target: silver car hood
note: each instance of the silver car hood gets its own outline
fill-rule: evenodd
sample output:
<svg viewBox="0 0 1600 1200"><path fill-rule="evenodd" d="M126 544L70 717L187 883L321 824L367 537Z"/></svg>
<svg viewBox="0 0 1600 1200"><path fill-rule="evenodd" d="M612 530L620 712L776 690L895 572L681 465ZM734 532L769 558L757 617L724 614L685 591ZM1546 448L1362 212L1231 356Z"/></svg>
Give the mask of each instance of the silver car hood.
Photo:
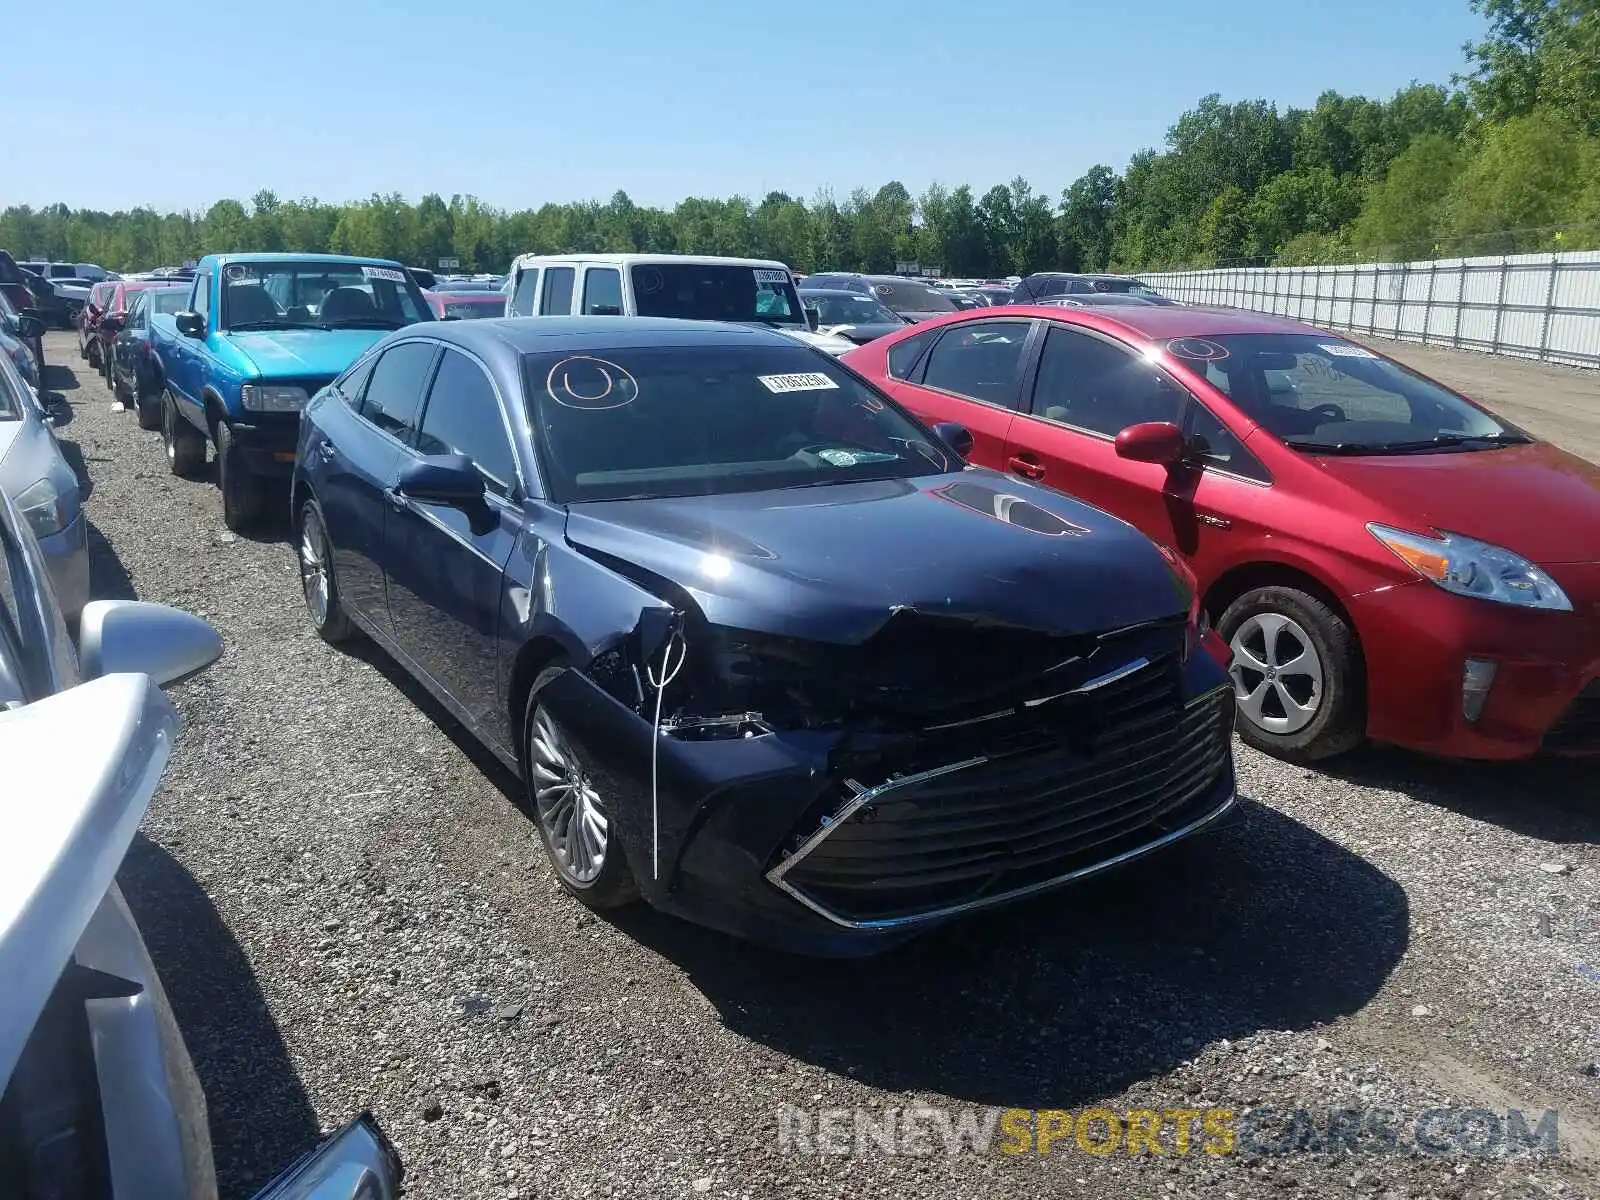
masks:
<svg viewBox="0 0 1600 1200"><path fill-rule="evenodd" d="M0 762L5 763L5 781L0 793L0 980L0 1082L8 1078L44 1006L89 923L112 884L164 770L181 719L169 701L146 675L116 674L75 687L17 709L0 712Z"/></svg>

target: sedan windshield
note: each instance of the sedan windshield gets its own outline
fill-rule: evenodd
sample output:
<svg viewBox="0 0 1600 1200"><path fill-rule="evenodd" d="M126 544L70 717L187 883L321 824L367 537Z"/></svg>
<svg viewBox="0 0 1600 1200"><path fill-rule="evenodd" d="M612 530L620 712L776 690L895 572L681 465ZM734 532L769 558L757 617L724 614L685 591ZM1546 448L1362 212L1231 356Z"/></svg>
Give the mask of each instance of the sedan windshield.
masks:
<svg viewBox="0 0 1600 1200"><path fill-rule="evenodd" d="M880 300L895 313L920 312L947 312L958 311L959 307L946 295L929 285L914 280L897 280L874 283L873 290Z"/></svg>
<svg viewBox="0 0 1600 1200"><path fill-rule="evenodd" d="M892 324L898 326L903 324L898 316L870 297L861 295L839 296L821 296L802 293L802 299L818 308L821 322L825 325L856 324Z"/></svg>
<svg viewBox="0 0 1600 1200"><path fill-rule="evenodd" d="M1311 453L1396 454L1444 450L1477 450L1532 440L1519 430L1490 416L1454 393L1361 346L1327 334L1308 332L1284 334L1245 334L1176 339L1166 345L1170 353L1204 375L1249 416L1293 448Z"/></svg>
<svg viewBox="0 0 1600 1200"><path fill-rule="evenodd" d="M222 327L233 331L307 327L328 329L341 328L395 329L433 317L414 282L399 268L337 262L274 262L228 263L223 270Z"/></svg>
<svg viewBox="0 0 1600 1200"><path fill-rule="evenodd" d="M538 451L551 498L557 502L704 495L917 476L949 471L958 464L929 433L882 394L808 348L699 346L611 349L600 354L544 354L524 356L524 375Z"/></svg>
<svg viewBox="0 0 1600 1200"><path fill-rule="evenodd" d="M184 310L187 306L188 288L156 288L147 293L150 297L149 303L152 313L172 315Z"/></svg>
<svg viewBox="0 0 1600 1200"><path fill-rule="evenodd" d="M731 264L645 263L630 268L638 316L765 324L777 327L805 327L805 316L789 271L781 268L765 268Z"/></svg>
<svg viewBox="0 0 1600 1200"><path fill-rule="evenodd" d="M492 293L487 295L477 296L450 295L440 297L444 316L462 319L497 318L505 315L505 300L503 296Z"/></svg>

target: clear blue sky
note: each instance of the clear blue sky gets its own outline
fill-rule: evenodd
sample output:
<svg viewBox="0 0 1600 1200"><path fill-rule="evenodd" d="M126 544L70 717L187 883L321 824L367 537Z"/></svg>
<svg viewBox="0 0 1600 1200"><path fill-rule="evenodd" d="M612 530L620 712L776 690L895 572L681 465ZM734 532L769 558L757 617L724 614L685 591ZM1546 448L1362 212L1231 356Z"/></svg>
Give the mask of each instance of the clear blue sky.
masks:
<svg viewBox="0 0 1600 1200"><path fill-rule="evenodd" d="M1325 88L1384 97L1411 81L1444 82L1462 66L1461 45L1482 29L1465 0L874 0L796 3L668 0L311 0L33 3L8 0L7 47L28 86L0 119L0 204L64 202L75 207L202 208L222 196L246 200L257 188L339 202L379 192L469 194L511 209L629 192L635 202L668 205L687 195L837 192L899 179L915 194L934 180L984 189L1019 174L1053 196L1096 161L1120 168L1206 92L1306 106Z"/></svg>

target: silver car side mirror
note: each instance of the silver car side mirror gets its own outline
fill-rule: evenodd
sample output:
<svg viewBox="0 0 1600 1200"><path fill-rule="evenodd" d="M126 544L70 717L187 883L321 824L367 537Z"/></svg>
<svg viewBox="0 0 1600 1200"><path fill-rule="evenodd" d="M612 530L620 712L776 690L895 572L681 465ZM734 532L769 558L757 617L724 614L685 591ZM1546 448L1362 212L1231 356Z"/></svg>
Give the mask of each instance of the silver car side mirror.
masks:
<svg viewBox="0 0 1600 1200"><path fill-rule="evenodd" d="M80 620L79 653L80 668L85 680L118 673L143 673L163 687L191 678L216 661L224 651L221 638L210 624L193 615L165 605L129 600L92 601L83 608Z"/></svg>

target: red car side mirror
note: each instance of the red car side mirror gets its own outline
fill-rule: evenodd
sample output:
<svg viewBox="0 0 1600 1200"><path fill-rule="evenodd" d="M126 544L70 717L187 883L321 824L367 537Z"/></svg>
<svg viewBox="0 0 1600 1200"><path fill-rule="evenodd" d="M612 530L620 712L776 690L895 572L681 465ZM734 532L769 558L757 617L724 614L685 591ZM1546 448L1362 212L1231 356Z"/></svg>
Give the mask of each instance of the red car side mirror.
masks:
<svg viewBox="0 0 1600 1200"><path fill-rule="evenodd" d="M1126 427L1115 438L1115 448L1118 456L1133 461L1146 462L1170 467L1180 463L1187 453L1187 444L1179 427L1169 422L1146 422Z"/></svg>

